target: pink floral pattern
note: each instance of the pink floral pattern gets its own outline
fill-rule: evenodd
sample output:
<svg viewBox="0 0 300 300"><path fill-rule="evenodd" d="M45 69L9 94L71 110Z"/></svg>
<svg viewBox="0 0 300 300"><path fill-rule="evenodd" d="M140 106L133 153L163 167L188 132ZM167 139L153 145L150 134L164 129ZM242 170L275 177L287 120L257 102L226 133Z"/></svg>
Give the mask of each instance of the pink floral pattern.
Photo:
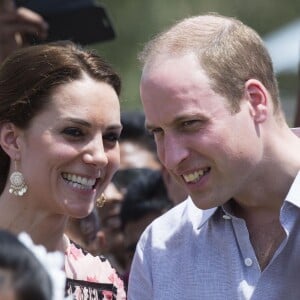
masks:
<svg viewBox="0 0 300 300"><path fill-rule="evenodd" d="M103 257L98 256L96 257L86 252L78 246L71 242L70 242L65 254L65 269L67 277L67 285L66 290L67 294L73 294L74 300L94 300L98 299L109 300L126 300L126 296L123 282L107 260Z"/></svg>
<svg viewBox="0 0 300 300"><path fill-rule="evenodd" d="M84 256L82 250L78 248L72 243L70 243L69 254L76 260L77 260ZM68 252L68 249L67 250Z"/></svg>

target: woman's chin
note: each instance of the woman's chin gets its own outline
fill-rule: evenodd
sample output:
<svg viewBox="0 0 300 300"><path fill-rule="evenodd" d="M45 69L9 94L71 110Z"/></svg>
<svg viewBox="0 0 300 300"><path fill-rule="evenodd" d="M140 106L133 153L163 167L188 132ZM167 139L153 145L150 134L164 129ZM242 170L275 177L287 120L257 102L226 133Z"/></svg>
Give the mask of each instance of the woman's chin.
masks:
<svg viewBox="0 0 300 300"><path fill-rule="evenodd" d="M68 213L69 217L76 218L84 218L89 215L92 211L94 206L92 205L89 207L73 207L73 208L68 210Z"/></svg>

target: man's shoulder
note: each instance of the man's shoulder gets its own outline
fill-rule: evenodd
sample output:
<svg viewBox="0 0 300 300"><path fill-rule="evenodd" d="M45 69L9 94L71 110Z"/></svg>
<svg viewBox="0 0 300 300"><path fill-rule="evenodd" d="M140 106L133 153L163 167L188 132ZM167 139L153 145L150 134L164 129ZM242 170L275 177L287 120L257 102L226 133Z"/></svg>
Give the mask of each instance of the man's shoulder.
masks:
<svg viewBox="0 0 300 300"><path fill-rule="evenodd" d="M187 223L195 229L197 229L202 226L203 223L207 221L217 208L213 208L205 210L203 210L195 206L192 199L189 197L181 203L177 205L155 220L152 224L153 227L159 227L164 226L173 228L176 223L179 227L183 226Z"/></svg>
<svg viewBox="0 0 300 300"><path fill-rule="evenodd" d="M194 205L194 210L190 208L192 208L193 204L192 200L189 197L181 203L172 208L161 216L154 220L150 227L154 229L159 228L157 229L161 228L174 229L174 227L179 227L183 226L187 222L192 222L193 218L191 220L191 213L193 213L197 215L199 209L195 206Z"/></svg>
<svg viewBox="0 0 300 300"><path fill-rule="evenodd" d="M150 242L151 246L154 246L158 244L163 244L168 241L169 242L174 239L180 238L182 236L187 236L192 234L198 231L201 226L207 221L216 209L202 210L196 207L193 202L190 197L153 221L148 227L145 231L142 237L142 240Z"/></svg>

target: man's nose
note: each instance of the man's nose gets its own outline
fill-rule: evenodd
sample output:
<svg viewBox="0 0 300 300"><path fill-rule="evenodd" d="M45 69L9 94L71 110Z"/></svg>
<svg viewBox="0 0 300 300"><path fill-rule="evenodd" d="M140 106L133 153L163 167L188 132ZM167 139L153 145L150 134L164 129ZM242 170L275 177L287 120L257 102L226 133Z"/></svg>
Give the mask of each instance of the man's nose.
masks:
<svg viewBox="0 0 300 300"><path fill-rule="evenodd" d="M161 160L161 161L165 167L169 170L176 170L180 164L188 155L188 151L185 144L184 144L183 140L171 134L165 134L162 145L161 144L162 149L158 150L161 151L161 156L159 152L159 156Z"/></svg>

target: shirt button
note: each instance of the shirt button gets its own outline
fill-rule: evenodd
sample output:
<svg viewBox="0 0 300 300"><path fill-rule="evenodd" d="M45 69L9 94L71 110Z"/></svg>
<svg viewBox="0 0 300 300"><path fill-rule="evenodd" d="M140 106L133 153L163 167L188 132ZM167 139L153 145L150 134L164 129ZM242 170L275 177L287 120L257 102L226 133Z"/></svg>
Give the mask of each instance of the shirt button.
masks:
<svg viewBox="0 0 300 300"><path fill-rule="evenodd" d="M231 217L225 214L223 215L223 219L230 220L231 218Z"/></svg>
<svg viewBox="0 0 300 300"><path fill-rule="evenodd" d="M252 266L253 262L251 258L246 258L244 261L245 265L249 267Z"/></svg>

